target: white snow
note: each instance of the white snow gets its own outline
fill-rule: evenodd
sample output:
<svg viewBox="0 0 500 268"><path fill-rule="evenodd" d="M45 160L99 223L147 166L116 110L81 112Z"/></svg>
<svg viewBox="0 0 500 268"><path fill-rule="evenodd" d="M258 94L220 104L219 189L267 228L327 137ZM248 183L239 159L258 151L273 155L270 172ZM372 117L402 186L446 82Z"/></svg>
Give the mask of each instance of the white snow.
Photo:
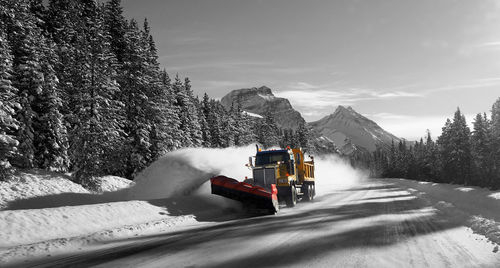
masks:
<svg viewBox="0 0 500 268"><path fill-rule="evenodd" d="M151 221L164 219L168 214L165 209L151 204L145 201L128 201L126 202L115 202L99 204L38 209L14 210L0 211L0 248L16 246L23 244L29 244L59 238L63 238L81 236L103 230L117 228L126 225L133 225Z"/></svg>
<svg viewBox="0 0 500 268"><path fill-rule="evenodd" d="M266 94L267 95L262 94L258 94L258 96L259 96L267 101L271 101L275 99L277 98L275 96Z"/></svg>
<svg viewBox="0 0 500 268"><path fill-rule="evenodd" d="M469 192L475 190L474 188L468 187L458 187L454 189L462 192Z"/></svg>
<svg viewBox="0 0 500 268"><path fill-rule="evenodd" d="M89 193L89 191L82 187L82 186L71 181L69 176L62 174L35 169L30 171L20 172L10 181L0 181L0 209L4 208L12 201L26 199L35 197L51 195L63 193Z"/></svg>
<svg viewBox="0 0 500 268"><path fill-rule="evenodd" d="M243 114L253 117L258 118L262 118L264 117L258 114L253 113L245 111L242 111Z"/></svg>
<svg viewBox="0 0 500 268"><path fill-rule="evenodd" d="M315 161L316 193L319 195L323 195L332 192L344 189L358 185L361 181L366 179L369 175L361 171L354 169L347 163L345 161L334 155L326 155L328 156L315 157Z"/></svg>
<svg viewBox="0 0 500 268"><path fill-rule="evenodd" d="M131 187L135 184L133 181L121 177L115 176L104 176L98 179L100 179L100 192L111 192Z"/></svg>
<svg viewBox="0 0 500 268"><path fill-rule="evenodd" d="M489 195L489 197L495 199L500 200L500 192L495 192L497 193L493 193Z"/></svg>
<svg viewBox="0 0 500 268"><path fill-rule="evenodd" d="M135 184L130 190L130 197L133 199L154 199L188 195L205 183L212 177L219 175L224 175L242 181L247 177L251 177L251 172L245 165L248 161L249 156L255 155L255 146L248 146L246 147L219 149L197 148L192 148L184 149L168 153L165 157L157 161L140 173L135 180Z"/></svg>
<svg viewBox="0 0 500 268"><path fill-rule="evenodd" d="M432 184L408 180L398 180L398 183L412 189L418 189L417 195L422 198L434 204L436 208L450 216L454 220L471 228L474 232L485 236L491 241L500 244L500 200L500 196L498 192L494 193L490 190L478 187L457 187L457 185L436 183Z"/></svg>
<svg viewBox="0 0 500 268"><path fill-rule="evenodd" d="M218 149L185 149L169 153L139 174L134 183L122 178L113 176L100 177L101 187L99 193L93 193L70 181L70 176L36 170L21 173L12 181L0 183L1 204L4 209L0 215L0 262L16 260L24 256L43 256L48 252L60 250L69 244L78 247L89 242L89 235L94 240L103 234L110 239L116 238L113 234L120 230L122 236L143 234L144 227L153 233L163 229L171 231L174 226L179 228L199 223L197 217L213 218L223 216L228 210L235 211L241 208L237 202L210 194L209 178L221 174L242 180L251 174L245 164L250 156L255 154L255 146L240 148ZM124 228L131 232L123 232Z"/></svg>

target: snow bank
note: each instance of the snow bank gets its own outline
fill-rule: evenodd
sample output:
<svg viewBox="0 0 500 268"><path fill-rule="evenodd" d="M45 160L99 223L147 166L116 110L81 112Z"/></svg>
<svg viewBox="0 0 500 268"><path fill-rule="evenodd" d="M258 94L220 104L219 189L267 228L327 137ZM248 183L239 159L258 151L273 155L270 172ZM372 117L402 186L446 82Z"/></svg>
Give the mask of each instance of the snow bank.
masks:
<svg viewBox="0 0 500 268"><path fill-rule="evenodd" d="M166 209L151 204L145 201L130 201L126 202L117 202L89 205L60 207L54 208L0 211L0 248L33 243L58 238L80 236L99 231L113 229L121 226L138 224L150 221L159 220L169 217Z"/></svg>
<svg viewBox="0 0 500 268"><path fill-rule="evenodd" d="M0 209L4 209L8 204L10 202L17 200L63 193L88 193L90 192L80 185L75 183L70 180L69 176L57 173L34 169L29 171L21 172L17 173L12 180L6 181L0 181Z"/></svg>
<svg viewBox="0 0 500 268"><path fill-rule="evenodd" d="M104 176L99 178L100 182L100 187L99 191L102 192L112 192L131 187L135 184L133 181L121 177L115 176Z"/></svg>

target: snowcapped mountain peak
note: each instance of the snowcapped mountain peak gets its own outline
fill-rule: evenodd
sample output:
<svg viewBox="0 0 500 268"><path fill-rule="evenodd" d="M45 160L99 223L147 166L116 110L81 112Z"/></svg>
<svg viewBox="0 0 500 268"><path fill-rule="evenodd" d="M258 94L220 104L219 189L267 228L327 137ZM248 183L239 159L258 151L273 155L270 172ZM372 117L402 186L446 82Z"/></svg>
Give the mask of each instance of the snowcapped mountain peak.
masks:
<svg viewBox="0 0 500 268"><path fill-rule="evenodd" d="M263 117L268 111L272 114L278 126L287 129L295 129L299 126L301 122L305 122L300 113L294 109L288 100L284 98L276 97L268 86L262 86L260 87L256 87L233 90L222 98L221 102L224 107L229 108L233 105L233 106L240 102L241 109L248 113Z"/></svg>
<svg viewBox="0 0 500 268"><path fill-rule="evenodd" d="M359 148L361 147L369 151L373 151L379 146L385 147L391 145L392 141L399 142L399 138L381 128L378 124L357 112L351 107L338 106L335 112L317 121L309 123L316 135L319 136L323 136L328 138L334 142L339 148L347 147L351 148L353 146L345 146L351 144Z"/></svg>

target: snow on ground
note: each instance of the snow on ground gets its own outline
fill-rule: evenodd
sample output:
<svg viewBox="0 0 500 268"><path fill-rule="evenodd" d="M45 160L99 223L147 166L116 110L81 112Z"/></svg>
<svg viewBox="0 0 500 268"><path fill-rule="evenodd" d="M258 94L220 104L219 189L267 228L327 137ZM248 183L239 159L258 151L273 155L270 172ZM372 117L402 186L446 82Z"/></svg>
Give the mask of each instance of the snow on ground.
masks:
<svg viewBox="0 0 500 268"><path fill-rule="evenodd" d="M412 191L412 193L431 202L438 209L443 213L449 215L451 219L458 221L471 228L474 232L485 236L491 241L500 244L500 198L496 198L499 193L493 193L490 190L478 187L460 187L450 184L430 183L399 179L398 184L403 185L411 189L415 189L418 191Z"/></svg>
<svg viewBox="0 0 500 268"><path fill-rule="evenodd" d="M151 204L145 201L129 201L125 202L115 202L99 204L39 209L15 210L0 211L0 248L16 246L23 244L29 244L64 237L70 237L81 236L103 230L117 228L126 225L132 225L152 221L161 220L167 217L168 213L166 209Z"/></svg>
<svg viewBox="0 0 500 268"><path fill-rule="evenodd" d="M18 172L12 180L8 181L0 181L0 209L5 208L11 201L31 198L35 197L51 195L70 192L71 193L89 193L89 191L82 187L82 186L71 181L69 176L62 174L35 169L23 172Z"/></svg>
<svg viewBox="0 0 500 268"><path fill-rule="evenodd" d="M500 192L495 192L497 193L493 193L489 195L489 197L495 199L500 200Z"/></svg>
<svg viewBox="0 0 500 268"><path fill-rule="evenodd" d="M80 245L89 242L89 235L119 233L127 237L127 232L117 230L136 230L133 235L143 234L142 226L148 226L150 232L159 232L161 227L168 230L228 216L224 214L237 213L241 208L237 202L210 194L209 178L221 174L241 180L250 175L250 171L245 165L249 156L256 154L254 146L240 148L218 149L185 149L169 153L139 174L134 183L122 178L111 176L101 177L101 188L99 192L90 192L79 185L71 182L69 176L36 170L27 172L22 172L12 181L0 183L1 205L0 215L0 261L10 261L27 256L41 256L54 250L58 250L65 245ZM115 235L108 235L109 239L114 239Z"/></svg>
<svg viewBox="0 0 500 268"><path fill-rule="evenodd" d="M462 192L469 192L475 190L474 188L468 187L458 187L454 189Z"/></svg>
<svg viewBox="0 0 500 268"><path fill-rule="evenodd" d="M263 118L261 115L245 111L242 112L242 113L249 116L257 118Z"/></svg>
<svg viewBox="0 0 500 268"><path fill-rule="evenodd" d="M99 192L110 192L117 191L122 189L129 188L135 184L133 181L121 177L115 176L104 176L99 178L100 182L99 184L100 186Z"/></svg>

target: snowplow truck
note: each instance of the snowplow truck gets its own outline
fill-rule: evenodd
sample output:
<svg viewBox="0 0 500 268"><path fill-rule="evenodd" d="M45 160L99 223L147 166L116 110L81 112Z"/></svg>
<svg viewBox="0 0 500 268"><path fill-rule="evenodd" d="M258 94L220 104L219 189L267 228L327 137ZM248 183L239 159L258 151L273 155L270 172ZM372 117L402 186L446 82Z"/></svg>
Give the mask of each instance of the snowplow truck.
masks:
<svg viewBox="0 0 500 268"><path fill-rule="evenodd" d="M315 192L314 163L314 158L308 161L305 160L303 151L299 148L292 149L288 148L284 149L263 151L258 148L255 158L255 165L252 157L250 157L247 166L252 169L253 178L246 179L242 182L223 176L219 176L211 178L211 182L212 194L219 195L242 202L246 206L252 208L265 210L270 213L275 214L279 209L279 203L284 203L289 207L294 207L299 200L304 201L314 200Z"/></svg>

